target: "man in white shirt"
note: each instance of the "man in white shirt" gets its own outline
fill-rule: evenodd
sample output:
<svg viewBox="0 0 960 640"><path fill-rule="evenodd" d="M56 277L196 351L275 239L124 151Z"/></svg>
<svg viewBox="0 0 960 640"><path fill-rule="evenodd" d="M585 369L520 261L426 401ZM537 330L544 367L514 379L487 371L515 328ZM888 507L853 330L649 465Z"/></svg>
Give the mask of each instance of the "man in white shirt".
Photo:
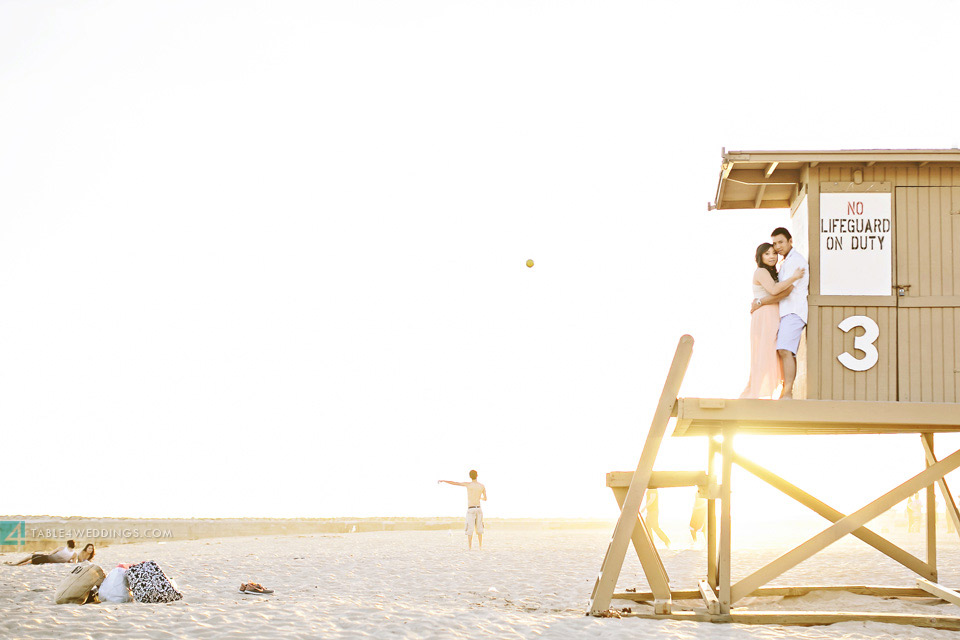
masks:
<svg viewBox="0 0 960 640"><path fill-rule="evenodd" d="M50 554L34 553L29 557L17 563L6 562L10 565L19 566L29 564L64 563L76 562L77 558L77 554L74 540L68 540L66 546Z"/></svg>
<svg viewBox="0 0 960 640"><path fill-rule="evenodd" d="M472 549L472 542L474 531L478 535L479 548L482 549L483 519L480 501L487 501L485 486L477 481L477 471L469 470L470 482L461 482L445 480L439 480L437 484L444 483L452 485L466 487L468 507L466 515L465 532L468 537L468 549Z"/></svg>
<svg viewBox="0 0 960 640"><path fill-rule="evenodd" d="M780 324L777 339L777 349L782 365L784 378L781 399L792 399L793 389L797 368L796 357L802 333L808 321L808 294L809 270L807 261L792 245L792 237L789 231L780 226L771 233L771 241L775 250L782 258L778 268L779 281L790 278L800 267L806 271L805 275L793 285L793 289L788 296L779 302Z"/></svg>
<svg viewBox="0 0 960 640"><path fill-rule="evenodd" d="M52 554L49 555L54 562L67 563L75 562L77 558L77 553L75 547L75 543L73 540L69 540L66 546L58 550Z"/></svg>

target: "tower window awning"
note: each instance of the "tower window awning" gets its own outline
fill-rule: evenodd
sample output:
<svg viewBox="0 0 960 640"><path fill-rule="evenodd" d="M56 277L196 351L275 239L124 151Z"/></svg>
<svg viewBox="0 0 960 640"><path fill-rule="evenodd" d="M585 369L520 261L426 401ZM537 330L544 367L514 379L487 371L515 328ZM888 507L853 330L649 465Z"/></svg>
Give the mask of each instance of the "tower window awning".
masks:
<svg viewBox="0 0 960 640"><path fill-rule="evenodd" d="M712 209L791 209L801 194L804 181L804 168L830 163L859 164L866 168L878 163L903 163L924 165L934 163L960 163L960 149L930 150L884 150L784 151L724 151L721 170L714 202L708 206Z"/></svg>

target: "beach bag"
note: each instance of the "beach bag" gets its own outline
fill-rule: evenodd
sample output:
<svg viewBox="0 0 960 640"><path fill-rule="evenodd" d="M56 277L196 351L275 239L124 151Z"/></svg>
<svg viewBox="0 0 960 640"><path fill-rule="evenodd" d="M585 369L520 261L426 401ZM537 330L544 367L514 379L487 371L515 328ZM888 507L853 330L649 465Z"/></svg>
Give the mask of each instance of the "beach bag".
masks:
<svg viewBox="0 0 960 640"><path fill-rule="evenodd" d="M176 601L182 599L182 595L154 561L146 561L130 567L126 573L127 582L132 592L134 600L141 603L163 603Z"/></svg>
<svg viewBox="0 0 960 640"><path fill-rule="evenodd" d="M56 590L55 599L56 604L65 604L70 603L83 604L96 597L96 590L106 577L103 571L97 564L86 564L74 568L61 583Z"/></svg>
<svg viewBox="0 0 960 640"><path fill-rule="evenodd" d="M122 567L116 567L108 574L99 587L98 595L101 601L115 603L123 603L132 601L132 595L126 579L126 569Z"/></svg>

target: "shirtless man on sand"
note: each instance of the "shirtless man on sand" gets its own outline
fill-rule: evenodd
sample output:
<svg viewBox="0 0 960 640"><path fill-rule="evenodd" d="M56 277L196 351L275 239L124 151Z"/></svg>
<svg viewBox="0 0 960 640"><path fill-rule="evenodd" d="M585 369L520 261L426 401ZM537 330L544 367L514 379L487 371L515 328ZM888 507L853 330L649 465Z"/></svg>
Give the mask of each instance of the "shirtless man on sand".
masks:
<svg viewBox="0 0 960 640"><path fill-rule="evenodd" d="M483 519L480 501L487 501L486 489L483 484L477 482L477 471L471 470L469 474L471 482L460 482L445 480L438 480L438 484L443 483L458 486L464 486L467 490L467 497L468 507L466 515L466 523L465 532L468 537L468 549L472 549L472 541L475 530L478 537L479 548L482 549Z"/></svg>

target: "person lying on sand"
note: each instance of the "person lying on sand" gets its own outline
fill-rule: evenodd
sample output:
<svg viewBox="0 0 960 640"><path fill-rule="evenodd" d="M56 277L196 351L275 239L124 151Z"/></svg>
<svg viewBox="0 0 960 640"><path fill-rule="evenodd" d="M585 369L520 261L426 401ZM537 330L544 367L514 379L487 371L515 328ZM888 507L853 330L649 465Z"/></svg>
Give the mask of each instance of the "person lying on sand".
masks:
<svg viewBox="0 0 960 640"><path fill-rule="evenodd" d="M21 561L16 563L5 563L14 566L20 566L30 564L65 563L76 562L77 558L77 554L74 540L68 540L66 546L50 554L35 553Z"/></svg>
<svg viewBox="0 0 960 640"><path fill-rule="evenodd" d="M93 561L96 552L94 544L88 543L78 555L77 558L77 562Z"/></svg>
<svg viewBox="0 0 960 640"><path fill-rule="evenodd" d="M468 537L468 549L472 549L472 541L474 532L476 531L480 549L482 549L483 519L480 501L487 501L485 486L477 481L477 471L471 470L469 474L471 482L460 482L444 480L438 480L438 484L443 483L458 486L464 486L467 490L468 507L466 517L465 533Z"/></svg>

